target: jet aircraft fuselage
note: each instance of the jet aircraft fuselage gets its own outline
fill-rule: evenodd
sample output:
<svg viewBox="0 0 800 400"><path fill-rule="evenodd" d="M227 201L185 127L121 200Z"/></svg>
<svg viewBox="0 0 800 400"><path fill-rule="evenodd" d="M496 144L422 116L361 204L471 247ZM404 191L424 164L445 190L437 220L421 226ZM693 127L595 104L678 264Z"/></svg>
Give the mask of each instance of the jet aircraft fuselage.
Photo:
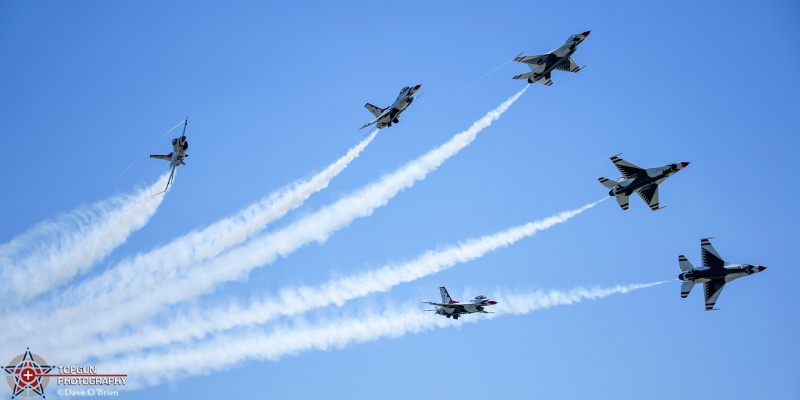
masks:
<svg viewBox="0 0 800 400"><path fill-rule="evenodd" d="M678 278L682 281L697 283L702 283L709 282L714 279L724 279L726 283L742 277L751 275L763 271L766 267L758 265L725 263L722 269L695 269L679 274Z"/></svg>
<svg viewBox="0 0 800 400"><path fill-rule="evenodd" d="M655 185L661 184L665 179L687 166L690 162L679 162L660 167L644 169L644 173L638 173L628 178L624 178L619 181L619 186L613 188L609 191L609 195L613 197L622 195L629 196L635 192L642 191L649 189Z"/></svg>

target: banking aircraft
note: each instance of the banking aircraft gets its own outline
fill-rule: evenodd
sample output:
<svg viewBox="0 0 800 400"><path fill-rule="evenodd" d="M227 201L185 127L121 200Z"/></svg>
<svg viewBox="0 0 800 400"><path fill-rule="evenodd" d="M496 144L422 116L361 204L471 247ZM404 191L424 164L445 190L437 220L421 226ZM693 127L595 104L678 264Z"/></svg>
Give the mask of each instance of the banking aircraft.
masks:
<svg viewBox="0 0 800 400"><path fill-rule="evenodd" d="M168 160L170 163L171 172L165 190L166 191L173 180L176 167L180 165L185 165L184 158L190 156L185 152L188 148L188 142L185 135L188 122L188 117L186 117L184 125L183 132L181 137L172 139L173 152L172 152L167 155L150 155L150 158Z"/></svg>
<svg viewBox="0 0 800 400"><path fill-rule="evenodd" d="M527 79L530 84L538 82L548 86L552 85L551 74L552 70L558 70L568 72L577 72L581 69L571 57L585 38L589 35L591 31L586 31L582 33L571 35L562 46L548 53L531 56L525 56L519 55L512 60L526 64L530 67L531 72L519 75L513 77L513 79Z"/></svg>
<svg viewBox="0 0 800 400"><path fill-rule="evenodd" d="M679 265L683 272L677 277L683 282L681 286L681 297L686 298L696 283L703 283L704 289L706 311L715 310L714 306L725 284L736 279L763 271L766 267L758 265L726 263L719 255L710 242L710 238L703 238L701 242L701 256L703 264L702 268L695 269L689 260L683 255L678 255Z"/></svg>
<svg viewBox="0 0 800 400"><path fill-rule="evenodd" d="M381 129L385 127L391 127L393 123L399 123L399 116L414 100L413 94L418 91L421 85L417 85L412 87L407 86L402 89L394 103L388 107L383 109L366 102L364 107L372 113L377 118L372 121L367 123L360 128L361 129L377 123L377 128Z"/></svg>
<svg viewBox="0 0 800 400"><path fill-rule="evenodd" d="M436 310L425 310L428 311L434 311L439 315L443 315L449 318L458 319L460 315L474 313L491 313L484 310L485 307L497 304L497 301L488 299L486 296L481 295L477 296L472 300L468 302L459 302L451 298L445 287L439 287L442 299L442 303L428 302L424 302L424 303L436 306Z"/></svg>
<svg viewBox="0 0 800 400"><path fill-rule="evenodd" d="M632 164L618 157L621 153L610 158L614 164L623 176L620 181L616 181L602 177L598 179L601 184L610 189L609 195L615 197L623 210L627 210L629 205L629 198L633 193L637 193L650 207L654 211L664 208L659 205L658 185L662 183L665 179L686 167L691 163L687 162L680 162L654 168L649 168L645 169Z"/></svg>

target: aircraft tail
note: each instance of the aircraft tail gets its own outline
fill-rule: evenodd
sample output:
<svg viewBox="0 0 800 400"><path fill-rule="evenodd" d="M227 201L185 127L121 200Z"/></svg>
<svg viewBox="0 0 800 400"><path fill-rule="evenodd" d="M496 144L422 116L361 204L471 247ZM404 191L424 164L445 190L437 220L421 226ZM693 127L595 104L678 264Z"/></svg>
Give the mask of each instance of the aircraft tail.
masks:
<svg viewBox="0 0 800 400"><path fill-rule="evenodd" d="M369 111L376 117L379 117L386 110L369 103L366 103L364 107Z"/></svg>
<svg viewBox="0 0 800 400"><path fill-rule="evenodd" d="M611 189L615 188L619 186L619 182L606 178L602 177L598 179L601 184L607 188Z"/></svg>
<svg viewBox="0 0 800 400"><path fill-rule="evenodd" d="M681 296L682 298L686 298L689 294L693 287L694 287L695 283L693 282L683 281L681 287Z"/></svg>
<svg viewBox="0 0 800 400"><path fill-rule="evenodd" d="M533 76L533 72L529 72L529 73L522 74L514 76L512 79L529 79Z"/></svg>
<svg viewBox="0 0 800 400"><path fill-rule="evenodd" d="M452 299L444 286L443 286L439 288L441 289L440 290L442 301L442 303L445 304L455 303L458 302Z"/></svg>
<svg viewBox="0 0 800 400"><path fill-rule="evenodd" d="M678 257L680 269L685 272L687 272L693 270L694 268L690 261L683 255L679 255Z"/></svg>
<svg viewBox="0 0 800 400"><path fill-rule="evenodd" d="M623 210L627 210L629 207L629 196L622 194L616 196L616 199L619 205L622 209Z"/></svg>
<svg viewBox="0 0 800 400"><path fill-rule="evenodd" d="M690 261L683 255L678 256L679 265L680 269L684 272L692 271L694 268ZM686 298L689 294L693 287L694 287L695 283L690 281L683 281L681 287L681 297Z"/></svg>

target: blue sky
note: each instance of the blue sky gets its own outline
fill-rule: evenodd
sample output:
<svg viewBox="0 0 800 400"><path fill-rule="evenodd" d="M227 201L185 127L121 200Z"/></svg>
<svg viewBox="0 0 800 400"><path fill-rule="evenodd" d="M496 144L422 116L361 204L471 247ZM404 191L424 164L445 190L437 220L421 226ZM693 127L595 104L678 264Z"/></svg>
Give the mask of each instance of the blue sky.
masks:
<svg viewBox="0 0 800 400"><path fill-rule="evenodd" d="M170 129L188 115L189 157L161 202L95 260L48 288L41 284L69 267L42 261L40 273L29 273L6 259L0 267L15 286L4 285L3 318L10 333L0 346L0 356L10 360L28 346L51 363L113 366L139 385L121 394L128 398L210 397L234 394L272 398L348 397L363 398L501 397L588 398L796 398L800 395L797 297L795 179L800 51L795 43L800 7L791 1L642 3L412 2L395 3L270 4L261 2L4 2L0 7L0 71L5 78L0 97L0 165L5 189L1 198L0 250L23 238L28 249L14 261L57 252L50 244L65 234L79 238L68 246L78 257L98 250L77 228L91 228L105 201L155 185L168 166L140 155L169 152ZM118 338L136 337L139 327L172 327L165 339L189 329L170 326L182 316L273 297L288 287L312 286L412 260L420 255L580 207L608 195L596 178L620 176L607 157L622 152L625 159L644 168L691 160L691 165L665 182L659 194L664 210L652 212L637 198L625 213L610 199L536 235L445 270L336 305L162 345L84 358ZM678 281L521 315L467 316L468 324L424 314L437 324L423 330L283 354L279 360L232 355L230 365L205 354L217 343L251 337L296 338L321 325L347 336L351 323L423 310L422 301L439 299L437 287L444 284L459 301L483 294L509 304L510 294L659 282L677 278L679 253L700 265L699 238L709 237L726 261L767 265L767 272L726 285L715 313L704 312L701 289L681 300ZM571 34L593 30L573 58L586 69L577 74L555 73L553 86L533 85L470 144L382 206L331 233L329 237L215 283L201 293L165 303L148 315L141 307L217 271L229 271L275 237L444 143L524 88L525 84L510 78L529 69L508 61L519 53L536 54L553 50ZM298 180L314 177L364 139L358 127L373 118L362 104L390 105L401 87L420 83L425 94L402 115L400 124L384 130L322 190L206 263L188 263L175 275L171 265L129 264L130 259L164 248L164 261L185 256L173 240L206 228ZM131 302L91 307L97 281L113 286L114 271L144 285ZM204 371L141 374L137 359L195 353L193 363L210 365ZM69 344L70 334L106 324L115 328ZM27 286L44 288L29 299L14 296ZM64 323L57 319L68 305L77 312ZM29 325L49 327L20 336ZM46 396L59 398L54 384Z"/></svg>

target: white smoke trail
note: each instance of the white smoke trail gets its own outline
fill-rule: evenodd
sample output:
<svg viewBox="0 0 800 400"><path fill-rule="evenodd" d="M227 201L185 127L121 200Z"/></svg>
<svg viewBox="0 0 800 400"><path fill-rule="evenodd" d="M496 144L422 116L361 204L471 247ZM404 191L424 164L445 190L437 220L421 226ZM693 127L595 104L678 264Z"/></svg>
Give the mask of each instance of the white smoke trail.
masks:
<svg viewBox="0 0 800 400"><path fill-rule="evenodd" d="M447 142L405 165L393 173L383 176L380 180L321 209L276 232L254 239L210 261L205 265L191 269L184 277L151 273L145 274L137 271L116 281L102 283L104 287L117 286L108 295L93 299L81 306L80 310L90 309L96 312L119 304L119 297L131 299L123 305L127 313L106 312L98 324L69 327L92 334L111 332L123 325L146 318L162 310L169 305L189 300L213 290L219 284L246 276L252 269L272 263L280 256L286 256L303 246L314 241L322 243L334 232L347 226L356 218L369 216L376 209L384 205L399 192L412 186L473 141L479 133L502 115L526 90L528 86L485 115L466 130L457 134ZM144 290L151 290L147 296L140 295ZM66 336L68 329L60 328ZM57 317L67 314L59 311Z"/></svg>
<svg viewBox="0 0 800 400"><path fill-rule="evenodd" d="M339 306L352 299L363 297L376 292L386 292L394 286L434 274L458 264L476 259L490 252L513 244L522 239L566 221L601 202L605 198L576 209L562 212L547 218L467 241L455 246L449 246L437 251L429 251L410 261L399 265L390 265L377 269L330 281L318 286L304 286L281 289L278 297L264 297L243 307L236 303L206 311L194 310L186 314L170 317L166 327L153 324L144 326L132 333L113 338L107 338L102 342L86 348L75 349L75 356L102 358L175 342L187 342L194 339L201 339L213 333L240 327L262 324L281 316L291 316L335 304Z"/></svg>
<svg viewBox="0 0 800 400"><path fill-rule="evenodd" d="M225 250L243 242L272 222L299 206L312 194L327 187L330 181L358 156L375 137L378 131L374 129L368 137L352 148L345 155L311 178L298 181L267 196L257 203L251 205L237 214L217 222L204 229L186 234L159 248L124 261L106 272L75 287L70 296L59 296L50 300L51 304L40 306L44 314L51 314L49 319L45 318L32 324L24 312L13 316L23 327L17 335L22 339L28 336L26 328L33 329L41 327L60 330L69 325L71 321L80 321L88 310L94 310L91 306L87 309L81 301L96 304L97 309L105 309L131 296L143 295L151 283L126 288L130 290L108 294L110 290L130 283L138 277L145 276L154 281L173 279L181 274L184 269L218 255ZM83 244L77 248L85 252L87 247Z"/></svg>
<svg viewBox="0 0 800 400"><path fill-rule="evenodd" d="M460 326L507 314L520 315L560 305L570 305L585 300L598 300L614 294L622 294L668 282L669 281L611 287L577 288L567 292L555 291L514 294L497 297L500 302L495 308L496 314L489 314L486 318L476 315L466 317L457 322L438 315L421 312L411 305L405 305L403 309L392 309L389 305L390 310L380 314L371 314L314 325L303 323L275 328L268 334L261 333L225 334L190 347L180 346L172 351L162 351L124 357L97 367L102 370L125 370L129 375L132 388L163 383L164 381L229 369L241 364L244 360L265 360L274 361L309 350L321 350L340 349L349 345L372 341L382 338L398 338L410 333L419 333L438 328Z"/></svg>
<svg viewBox="0 0 800 400"><path fill-rule="evenodd" d="M0 298L4 299L2 308L6 308L26 302L43 293L68 281L81 272L91 267L112 252L115 248L124 243L131 234L145 225L159 207L164 197L157 195L166 184L168 174L164 174L152 186L137 190L133 194L117 196L70 212L53 221L44 221L0 247L0 274L4 279L0 280Z"/></svg>
<svg viewBox="0 0 800 400"><path fill-rule="evenodd" d="M171 264L182 262L172 256L168 263L147 254L141 257L154 264L137 263L136 267L115 268L116 274L106 274L75 293L81 296L83 301L70 307L59 309L56 304L48 317L32 322L23 315L17 316L22 325L33 331L58 329L60 333L60 348L83 344L95 335L113 332L127 324L135 324L161 311L169 305L189 300L211 291L219 284L245 276L251 269L271 263L279 256L285 256L313 241L322 242L334 232L349 225L355 218L369 216L377 208L384 205L396 194L423 179L445 161L471 143L479 133L502 115L525 91L526 87L480 119L468 129L454 136L451 140L368 186L274 233L254 239L211 260L205 265L186 270L184 277ZM188 243L178 250L171 246L165 254L176 253L181 258L192 257L194 253L206 250L195 243ZM91 324L75 323L87 312L92 312L97 322ZM14 332L22 338L28 337L27 330L20 329ZM118 309L126 309L123 314ZM161 265L158 269L152 265Z"/></svg>

